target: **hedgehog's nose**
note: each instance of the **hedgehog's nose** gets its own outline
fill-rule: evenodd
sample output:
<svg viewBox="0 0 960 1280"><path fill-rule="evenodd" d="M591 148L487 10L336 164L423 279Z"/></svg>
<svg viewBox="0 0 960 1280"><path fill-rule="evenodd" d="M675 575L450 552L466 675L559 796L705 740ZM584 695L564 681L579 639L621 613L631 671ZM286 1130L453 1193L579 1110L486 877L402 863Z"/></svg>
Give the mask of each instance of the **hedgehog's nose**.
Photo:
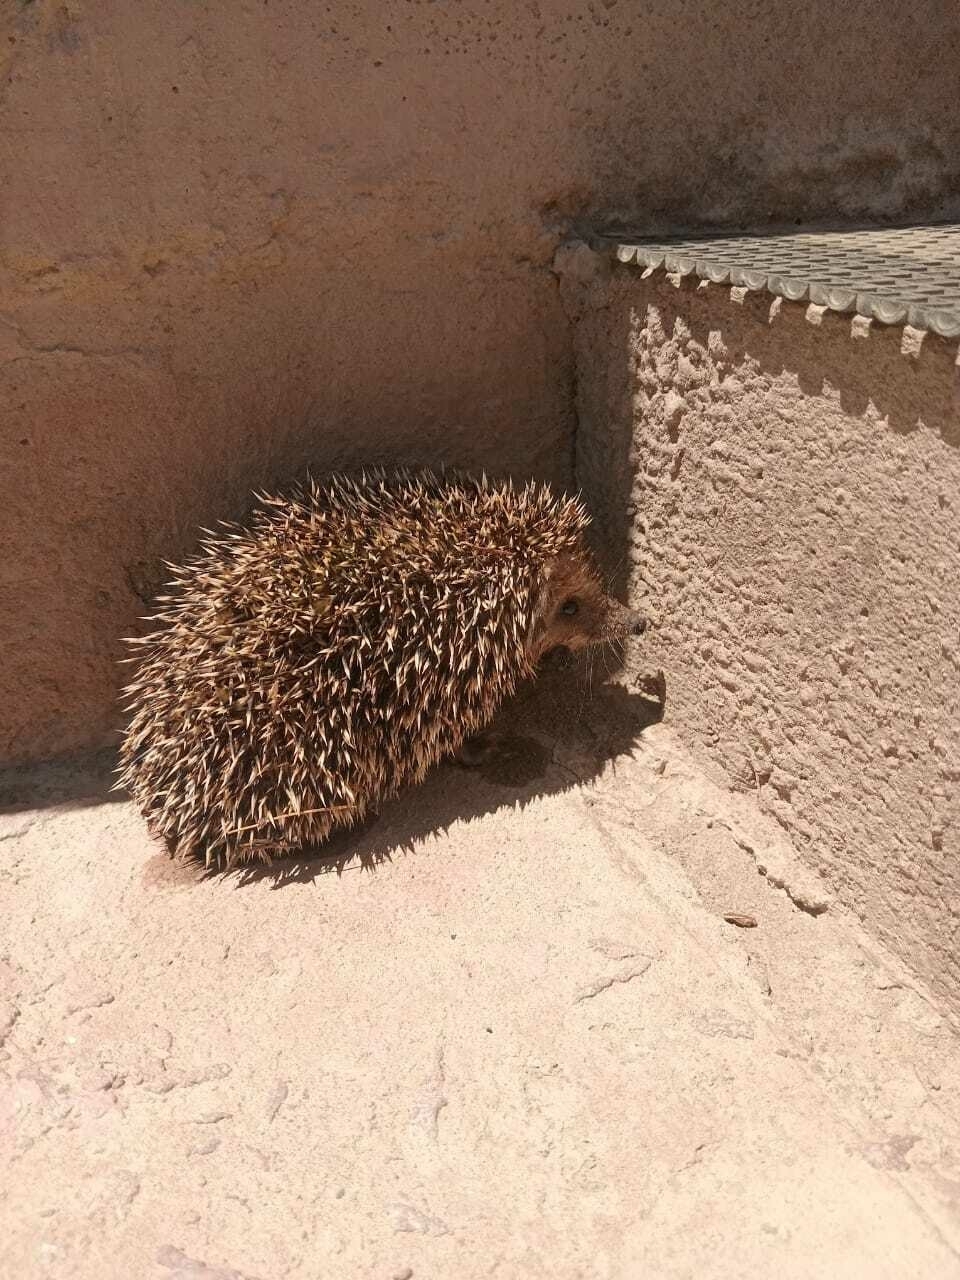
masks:
<svg viewBox="0 0 960 1280"><path fill-rule="evenodd" d="M621 636L644 634L648 626L648 618L636 610L631 609L613 598L609 603L609 620L617 633Z"/></svg>
<svg viewBox="0 0 960 1280"><path fill-rule="evenodd" d="M642 614L634 610L621 606L621 623L626 634L633 635L641 635L647 630L648 619Z"/></svg>

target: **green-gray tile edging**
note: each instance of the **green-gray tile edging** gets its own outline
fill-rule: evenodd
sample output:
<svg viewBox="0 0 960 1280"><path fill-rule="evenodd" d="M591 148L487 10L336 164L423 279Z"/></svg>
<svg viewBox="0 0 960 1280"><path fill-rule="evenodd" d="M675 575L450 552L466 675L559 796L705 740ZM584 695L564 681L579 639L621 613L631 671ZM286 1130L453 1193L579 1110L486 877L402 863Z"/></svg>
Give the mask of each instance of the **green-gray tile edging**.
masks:
<svg viewBox="0 0 960 1280"><path fill-rule="evenodd" d="M601 238L619 262L717 283L759 290L793 301L812 303L838 312L855 313L888 325L909 325L950 339L960 337L960 224L941 224L917 227L787 234L631 240Z"/></svg>

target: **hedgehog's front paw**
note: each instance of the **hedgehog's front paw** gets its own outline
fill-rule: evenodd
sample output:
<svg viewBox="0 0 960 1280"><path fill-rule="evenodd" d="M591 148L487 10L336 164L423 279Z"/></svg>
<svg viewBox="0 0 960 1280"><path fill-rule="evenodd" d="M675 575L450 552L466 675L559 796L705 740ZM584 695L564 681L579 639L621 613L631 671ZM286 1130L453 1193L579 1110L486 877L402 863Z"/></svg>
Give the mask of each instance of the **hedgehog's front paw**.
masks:
<svg viewBox="0 0 960 1280"><path fill-rule="evenodd" d="M500 739L500 735L492 732L486 732L475 735L464 741L459 751L453 758L455 763L465 768L479 768L490 762L496 754Z"/></svg>

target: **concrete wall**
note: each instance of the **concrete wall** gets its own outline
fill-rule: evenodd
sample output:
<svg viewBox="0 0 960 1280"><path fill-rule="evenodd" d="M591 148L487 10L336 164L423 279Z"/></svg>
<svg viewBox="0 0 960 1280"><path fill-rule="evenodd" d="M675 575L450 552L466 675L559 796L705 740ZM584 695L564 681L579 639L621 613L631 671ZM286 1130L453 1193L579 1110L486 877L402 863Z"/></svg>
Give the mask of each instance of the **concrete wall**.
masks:
<svg viewBox="0 0 960 1280"><path fill-rule="evenodd" d="M736 789L752 792L837 895L960 1009L960 406L956 344L723 287L641 277L637 269L616 267L585 294L567 284L569 305L583 309L578 329L579 474L601 518L609 555L656 618L643 658L666 671L665 719Z"/></svg>
<svg viewBox="0 0 960 1280"><path fill-rule="evenodd" d="M159 558L184 554L199 523L241 513L249 488L286 479L304 468L375 459L425 459L567 478L572 423L570 334L548 266L559 235L572 223L629 220L645 228L808 217L929 215L960 210L960 122L953 108L960 17L937 0L845 6L823 0L714 5L593 0L589 2L370 3L9 0L0 28L0 298L0 402L3 408L0 760L46 755L108 740L116 723L117 635L128 631L160 581Z"/></svg>

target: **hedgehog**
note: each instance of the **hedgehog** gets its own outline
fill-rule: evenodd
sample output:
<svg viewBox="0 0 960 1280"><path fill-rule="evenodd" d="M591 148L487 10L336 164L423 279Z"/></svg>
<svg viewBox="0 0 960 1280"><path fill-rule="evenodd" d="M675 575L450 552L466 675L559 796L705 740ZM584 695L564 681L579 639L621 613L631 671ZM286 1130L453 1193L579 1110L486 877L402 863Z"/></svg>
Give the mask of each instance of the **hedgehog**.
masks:
<svg viewBox="0 0 960 1280"><path fill-rule="evenodd" d="M580 498L556 497L549 487L436 472L377 469L307 481L283 496L260 495L248 526L221 523L218 531L205 530L198 555L172 572L169 594L159 597L152 633L129 640L138 669L126 689L129 721L121 743L118 787L130 792L153 834L174 854L221 869L318 847L337 828L353 826L440 761L466 751L499 709L551 649L619 644L643 627L642 619L608 595L584 537L590 522Z"/></svg>

